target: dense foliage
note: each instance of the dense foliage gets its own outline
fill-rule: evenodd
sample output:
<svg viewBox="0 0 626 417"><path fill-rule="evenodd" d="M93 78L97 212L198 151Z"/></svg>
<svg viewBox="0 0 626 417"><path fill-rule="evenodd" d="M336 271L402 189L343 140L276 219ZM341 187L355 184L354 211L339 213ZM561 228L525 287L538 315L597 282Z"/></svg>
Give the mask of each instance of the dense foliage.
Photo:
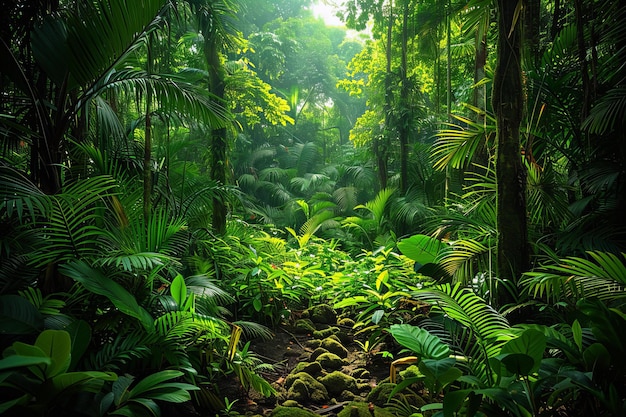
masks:
<svg viewBox="0 0 626 417"><path fill-rule="evenodd" d="M228 411L232 404L220 392L220 381L235 376L243 388L271 397L275 389L262 375L270 366L250 350L250 340L264 338L305 308L325 302L354 319L359 345L368 353L383 341L398 348L384 355L416 354L419 373L396 386L398 392L417 382L423 385L429 404L398 415L439 412L445 416L626 415L625 289L626 283L626 125L626 7L615 1L347 0L335 2L346 27L329 27L312 13L310 0L143 0L139 2L116 0L44 1L11 1L0 16L0 405L0 415L158 416L166 403L188 403L202 413Z"/></svg>

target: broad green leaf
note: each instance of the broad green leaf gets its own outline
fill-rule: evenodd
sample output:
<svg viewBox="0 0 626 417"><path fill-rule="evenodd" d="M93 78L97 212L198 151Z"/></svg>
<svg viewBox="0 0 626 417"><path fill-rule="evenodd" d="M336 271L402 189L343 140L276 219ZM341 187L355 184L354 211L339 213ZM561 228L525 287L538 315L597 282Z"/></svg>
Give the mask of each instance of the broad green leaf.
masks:
<svg viewBox="0 0 626 417"><path fill-rule="evenodd" d="M0 359L0 371L2 371L10 369L26 367L36 365L50 365L51 361L49 357L36 356L10 355L3 359Z"/></svg>
<svg viewBox="0 0 626 417"><path fill-rule="evenodd" d="M45 354L51 358L51 364L45 368L45 373L46 379L51 378L64 373L69 369L71 358L71 341L69 333L63 330L45 330L36 338L35 346L39 347Z"/></svg>
<svg viewBox="0 0 626 417"><path fill-rule="evenodd" d="M583 354L583 358L587 369L591 369L606 370L610 368L611 362L611 355L603 344L599 343L594 343L584 350Z"/></svg>
<svg viewBox="0 0 626 417"><path fill-rule="evenodd" d="M171 294L178 306L180 310L184 307L186 296L187 298L187 288L184 279L181 274L178 274L172 282L170 288Z"/></svg>
<svg viewBox="0 0 626 417"><path fill-rule="evenodd" d="M431 334L427 331L418 327L407 324L394 324L389 329L392 335L399 344L407 348L422 358L433 359L440 359L447 358L450 354L450 348L436 336Z"/></svg>
<svg viewBox="0 0 626 417"><path fill-rule="evenodd" d="M22 356L39 357L47 359L48 363L52 364L52 359L39 347L21 342L13 342L12 348L17 354ZM42 363L42 364L31 366L27 368L38 378L43 381L46 377L45 376L45 370L47 365Z"/></svg>
<svg viewBox="0 0 626 417"><path fill-rule="evenodd" d="M139 381L135 387L130 391L130 398L134 398L150 390L158 388L160 384L170 379L174 379L183 375L183 373L179 371L169 370L164 370L152 374Z"/></svg>
<svg viewBox="0 0 626 417"><path fill-rule="evenodd" d="M453 390L446 393L443 402L443 411L445 417L454 417L455 413L460 409L463 404L465 400L474 390L466 389L464 390Z"/></svg>
<svg viewBox="0 0 626 417"><path fill-rule="evenodd" d="M384 310L378 309L380 310L376 310L372 316L371 320L374 324L378 324L380 321L384 316Z"/></svg>
<svg viewBox="0 0 626 417"><path fill-rule="evenodd" d="M527 329L522 334L515 338L510 340L502 347L501 354L520 354L528 356L533 363L529 370L528 368L527 373L514 372L520 375L527 375L538 370L541 363L547 342L546 336L540 331L533 329ZM511 366L520 371L526 371L527 365L526 358L515 356L516 359L508 359L503 362L509 370ZM519 360L519 364L514 362Z"/></svg>
<svg viewBox="0 0 626 417"><path fill-rule="evenodd" d="M101 383L90 388L89 382L94 380L105 381L114 381L118 378L114 373L110 373L95 371L86 371L84 372L71 372L58 375L52 379L52 384L58 394L70 389L79 389L82 391L98 393L101 387Z"/></svg>
<svg viewBox="0 0 626 417"><path fill-rule="evenodd" d="M397 243L398 248L404 255L422 265L425 265L430 263L434 263L437 256L441 250L447 247L447 245L439 240L426 235L415 235L405 239L403 239Z"/></svg>
<svg viewBox="0 0 626 417"><path fill-rule="evenodd" d="M534 361L532 357L527 354L523 353L507 353L499 355L495 358L501 362L509 373L520 376L525 376L530 375L532 370L534 366Z"/></svg>
<svg viewBox="0 0 626 417"><path fill-rule="evenodd" d="M150 331L154 330L154 320L146 310L138 304L134 296L131 294L119 284L106 276L99 270L91 267L83 261L77 261L60 267L63 273L82 284L85 288L92 292L106 297L123 313L140 320L143 326Z"/></svg>
<svg viewBox="0 0 626 417"><path fill-rule="evenodd" d="M385 269L378 276L376 280L376 288L379 292L380 291L383 284L387 284L387 283L389 276L389 271Z"/></svg>
<svg viewBox="0 0 626 417"><path fill-rule="evenodd" d="M253 301L253 306L256 312L260 312L262 309L262 303L260 299L258 298L254 298Z"/></svg>
<svg viewBox="0 0 626 417"><path fill-rule="evenodd" d="M69 333L71 340L71 360L70 369L74 369L74 368L87 349L91 340L91 327L83 320L80 320L73 322L64 329Z"/></svg>
<svg viewBox="0 0 626 417"><path fill-rule="evenodd" d="M583 337L582 328L578 320L575 320L571 326L573 339L576 345L581 352L582 350L582 343Z"/></svg>

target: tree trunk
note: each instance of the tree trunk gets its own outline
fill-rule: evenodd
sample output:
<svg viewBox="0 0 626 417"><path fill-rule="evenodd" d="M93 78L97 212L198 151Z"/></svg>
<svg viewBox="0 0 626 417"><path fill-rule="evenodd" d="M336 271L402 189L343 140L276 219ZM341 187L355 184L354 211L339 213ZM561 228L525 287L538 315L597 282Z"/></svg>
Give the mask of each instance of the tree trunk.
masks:
<svg viewBox="0 0 626 417"><path fill-rule="evenodd" d="M226 172L228 167L227 152L228 145L227 138L227 131L225 127L222 128L212 129L210 146L211 152L211 162L210 170L211 178L221 185L226 184L227 178ZM220 59L220 53L215 41L210 39L205 45L205 57L207 61L208 67L210 86L210 92L217 97L221 104L223 104L225 89L224 75L222 65ZM212 218L212 225L215 232L219 235L223 235L226 230L226 221L227 207L223 199L219 196L215 196L212 201L213 205Z"/></svg>
<svg viewBox="0 0 626 417"><path fill-rule="evenodd" d="M151 215L152 207L152 161L151 157L152 151L152 125L151 121L152 101L152 90L148 87L146 94L145 136L144 141L143 170L143 210L144 220L147 222ZM147 70L148 76L152 71L152 35L149 36L147 51Z"/></svg>
<svg viewBox="0 0 626 417"><path fill-rule="evenodd" d="M393 0L389 0L389 9L386 46L386 66L384 100L384 130L374 143L374 152L376 156L380 186L381 189L386 189L388 177L387 167L390 145L390 141L393 129L393 119L392 115L393 109L393 102L392 79L393 75L391 71L392 51L392 32L394 20L393 9Z"/></svg>
<svg viewBox="0 0 626 417"><path fill-rule="evenodd" d="M398 129L398 133L400 145L400 187L402 195L405 195L408 189L408 167L409 139L411 119L411 113L409 103L409 84L407 76L407 56L408 28L409 0L404 0L403 6L402 25L401 65L400 72L401 80L400 103L400 117Z"/></svg>
<svg viewBox="0 0 626 417"><path fill-rule="evenodd" d="M498 36L497 63L494 76L493 97L493 107L496 114L497 142L496 176L497 180L497 207L498 251L497 258L498 274L500 278L516 284L522 273L527 269L529 262L529 254L527 238L526 194L526 173L521 161L520 144L520 128L524 104L520 55L522 42L518 9L523 1L498 0ZM504 292L498 295L501 303L508 303L514 301L512 295Z"/></svg>

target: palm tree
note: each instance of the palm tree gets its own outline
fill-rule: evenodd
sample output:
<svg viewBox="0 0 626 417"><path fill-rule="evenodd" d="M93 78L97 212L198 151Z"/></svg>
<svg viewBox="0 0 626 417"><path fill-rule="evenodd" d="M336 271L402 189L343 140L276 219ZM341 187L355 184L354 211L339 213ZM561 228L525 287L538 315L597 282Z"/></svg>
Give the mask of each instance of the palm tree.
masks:
<svg viewBox="0 0 626 417"><path fill-rule="evenodd" d="M493 107L496 113L497 143L496 171L497 181L498 260L498 271L500 278L516 282L528 266L529 251L527 242L526 195L525 190L526 176L520 155L520 127L524 106L524 97L522 87L521 60L521 31L518 12L522 6L522 0L515 2L504 0L498 0L498 54L493 87Z"/></svg>
<svg viewBox="0 0 626 417"><path fill-rule="evenodd" d="M222 54L238 42L238 35L235 25L239 4L238 0L187 0L195 14L199 28L203 37L203 52L208 70L209 80L209 90L214 97L217 103L223 103L226 88L225 77L225 71ZM212 130L210 143L211 155L211 178L220 184L226 184L229 170L228 147L228 133L225 126L217 126ZM215 231L220 235L225 234L227 207L224 200L220 198L214 198L212 224Z"/></svg>

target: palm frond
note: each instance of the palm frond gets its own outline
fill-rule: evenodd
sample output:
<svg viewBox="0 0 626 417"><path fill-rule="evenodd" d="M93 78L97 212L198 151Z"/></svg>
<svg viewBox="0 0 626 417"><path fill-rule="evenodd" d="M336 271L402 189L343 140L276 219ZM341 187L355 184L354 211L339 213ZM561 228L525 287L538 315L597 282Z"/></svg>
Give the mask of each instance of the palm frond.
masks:
<svg viewBox="0 0 626 417"><path fill-rule="evenodd" d="M609 91L599 99L591 110L590 114L587 119L583 122L582 128L593 134L602 135L608 132L616 129L621 130L625 127L626 113L626 87L622 86L617 86Z"/></svg>
<svg viewBox="0 0 626 417"><path fill-rule="evenodd" d="M32 223L38 216L47 216L51 209L52 201L40 189L27 178L16 170L4 165L0 165L0 212L10 218L15 215L19 223L26 223L26 218L29 218Z"/></svg>
<svg viewBox="0 0 626 417"><path fill-rule="evenodd" d="M96 176L67 186L64 193L51 196L51 208L48 218L42 222L43 227L27 232L39 235L41 239L39 246L32 254L32 262L38 265L43 265L53 262L68 261L74 259L89 258L98 254L98 246L102 238L108 237L108 232L100 226L102 212L105 207L105 198L113 195L113 191L117 185L111 177L103 176Z"/></svg>
<svg viewBox="0 0 626 417"><path fill-rule="evenodd" d="M471 330L477 342L481 344L488 358L493 357L499 353L500 348L503 343L500 339L507 334L510 326L507 320L492 307L470 290L460 284L445 284L435 287L417 291L413 294L418 299L428 302L448 316L452 320L456 321Z"/></svg>
<svg viewBox="0 0 626 417"><path fill-rule="evenodd" d="M205 89L191 83L177 75L159 76L151 75L144 71L133 69L124 69L113 72L109 78L104 79L83 97L88 100L108 90L114 90L120 92L132 93L138 91L142 94L146 94L149 89L161 107L169 111L180 115L184 118L188 115L193 115L193 117L206 123L209 127L216 128L226 127L228 121L233 119L225 108L219 105L219 101Z"/></svg>
<svg viewBox="0 0 626 417"><path fill-rule="evenodd" d="M436 135L438 139L433 146L432 153L435 168L440 170L448 166L457 169L464 169L469 167L477 150L483 147L490 149L492 145L495 132L495 121L492 116L486 115L486 124L476 122L466 117L454 115L453 116L461 124L449 124L449 129L443 129Z"/></svg>
<svg viewBox="0 0 626 417"><path fill-rule="evenodd" d="M147 0L142 3L142 7L136 7L131 3L121 0L110 1L95 0L76 4L74 10L65 9L61 18L49 18L35 30L32 36L33 53L37 61L44 69L60 86L68 75L70 88L77 86L88 87L97 81L129 53L140 44L139 41L169 4L164 0Z"/></svg>
<svg viewBox="0 0 626 417"><path fill-rule="evenodd" d="M573 304L581 298L594 297L609 303L624 299L626 295L626 254L617 255L612 253L593 251L587 253L590 258L568 257L560 260L558 264L546 265L535 270L524 274L521 284L527 292L535 297L545 298L549 302L567 301Z"/></svg>

